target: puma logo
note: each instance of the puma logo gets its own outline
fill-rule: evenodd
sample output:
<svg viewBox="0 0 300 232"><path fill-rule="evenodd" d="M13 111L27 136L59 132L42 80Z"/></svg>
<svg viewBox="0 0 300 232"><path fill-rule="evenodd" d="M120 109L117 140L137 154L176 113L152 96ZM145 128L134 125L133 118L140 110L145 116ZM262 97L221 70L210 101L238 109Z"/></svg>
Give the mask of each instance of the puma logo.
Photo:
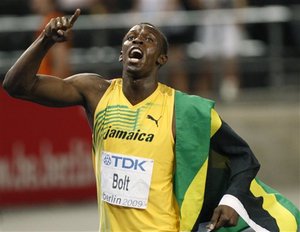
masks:
<svg viewBox="0 0 300 232"><path fill-rule="evenodd" d="M155 123L158 128L158 121L159 121L161 117L161 115L159 119L157 119L157 120L150 115L147 115L147 119L149 119L155 122Z"/></svg>

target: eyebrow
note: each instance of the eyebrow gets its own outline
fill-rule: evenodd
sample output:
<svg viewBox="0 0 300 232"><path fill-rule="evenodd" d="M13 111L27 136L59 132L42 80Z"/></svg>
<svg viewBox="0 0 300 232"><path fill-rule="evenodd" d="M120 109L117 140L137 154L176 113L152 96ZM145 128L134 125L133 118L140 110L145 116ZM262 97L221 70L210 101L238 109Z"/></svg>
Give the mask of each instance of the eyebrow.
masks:
<svg viewBox="0 0 300 232"><path fill-rule="evenodd" d="M150 26L151 30L148 34L156 38L157 40L161 37L159 32L157 30L156 31L154 27L152 30L152 26L151 28ZM138 30L136 29L131 29L133 30L129 30L125 36L125 37L129 35L131 34L129 33L138 33Z"/></svg>

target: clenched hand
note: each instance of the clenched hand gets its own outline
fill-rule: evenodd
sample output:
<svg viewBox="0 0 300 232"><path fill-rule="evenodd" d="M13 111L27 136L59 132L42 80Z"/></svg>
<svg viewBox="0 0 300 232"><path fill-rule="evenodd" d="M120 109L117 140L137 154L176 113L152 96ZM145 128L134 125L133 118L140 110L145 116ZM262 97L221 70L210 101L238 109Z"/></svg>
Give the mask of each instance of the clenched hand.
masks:
<svg viewBox="0 0 300 232"><path fill-rule="evenodd" d="M55 42L62 42L68 40L69 34L70 29L71 29L76 21L80 15L80 9L76 9L76 10L73 15L69 18L65 16L62 17L52 18L46 26L44 30L44 33L46 37L50 38Z"/></svg>

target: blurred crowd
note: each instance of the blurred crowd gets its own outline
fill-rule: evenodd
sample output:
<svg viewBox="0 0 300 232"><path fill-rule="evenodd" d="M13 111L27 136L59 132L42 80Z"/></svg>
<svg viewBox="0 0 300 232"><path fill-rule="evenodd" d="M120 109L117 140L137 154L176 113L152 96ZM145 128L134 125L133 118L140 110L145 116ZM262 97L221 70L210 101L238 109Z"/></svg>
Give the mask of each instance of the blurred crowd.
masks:
<svg viewBox="0 0 300 232"><path fill-rule="evenodd" d="M245 84L241 77L242 73L239 66L239 48L244 45L240 43L246 39L258 40L267 43L271 40L265 24L246 24L240 23L238 18L226 17L223 25L212 25L217 18L218 21L218 15L207 14L203 19L205 23L201 25L168 27L162 28L170 42L169 59L169 69L163 81L175 88L207 97L216 92L225 101L230 101L236 99L239 93L239 89ZM24 49L39 34L51 17L55 17L65 14L72 14L75 8L81 8L83 15L134 12L145 13L145 19L151 23L151 17L147 18L148 13L164 11L188 11L222 9L232 9L250 7L256 7L272 5L281 5L290 7L299 4L299 0L181 0L57 0L0 0L0 16L22 16L34 14L44 16L39 29L31 38L23 36L16 38L24 40ZM80 46L80 35L78 35L76 44L68 43L56 45L43 62L40 72L56 75L63 78L72 74L72 69L69 63L70 50L71 46ZM282 55L300 55L300 49L299 20L298 23L283 23L284 33L283 42L286 46ZM192 68L185 63L188 47L193 52L201 43L201 63ZM107 46L120 46L125 30L112 30L107 34ZM9 45L0 43L0 51L12 49ZM0 40L4 37L0 33Z"/></svg>

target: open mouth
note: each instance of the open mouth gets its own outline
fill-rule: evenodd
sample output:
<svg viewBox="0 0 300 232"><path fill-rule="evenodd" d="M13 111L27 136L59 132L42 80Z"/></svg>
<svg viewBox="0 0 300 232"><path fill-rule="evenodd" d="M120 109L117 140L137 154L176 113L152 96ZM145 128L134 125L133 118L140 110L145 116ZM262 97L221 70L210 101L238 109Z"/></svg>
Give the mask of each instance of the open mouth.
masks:
<svg viewBox="0 0 300 232"><path fill-rule="evenodd" d="M141 59L143 58L143 53L141 49L137 48L134 48L130 50L129 55L129 59L130 61L136 63L134 62L138 62Z"/></svg>

